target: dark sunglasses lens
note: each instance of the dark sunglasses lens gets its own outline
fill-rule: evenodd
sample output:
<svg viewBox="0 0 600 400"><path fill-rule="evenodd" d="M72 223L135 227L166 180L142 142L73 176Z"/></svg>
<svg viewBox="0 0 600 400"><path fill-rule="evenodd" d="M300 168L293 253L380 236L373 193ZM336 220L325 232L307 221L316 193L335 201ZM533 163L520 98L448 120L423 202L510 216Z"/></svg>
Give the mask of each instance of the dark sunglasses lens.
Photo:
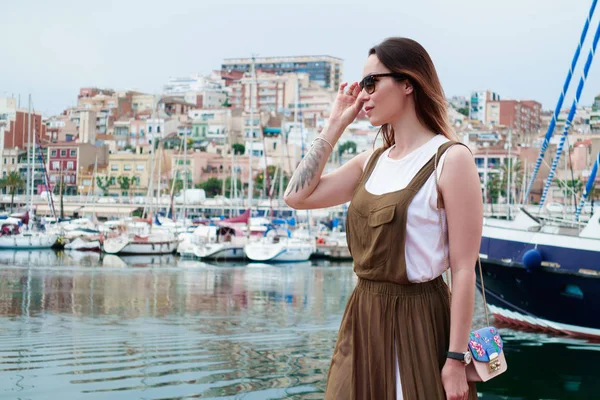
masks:
<svg viewBox="0 0 600 400"><path fill-rule="evenodd" d="M372 94L374 92L375 88L375 78L370 76L364 78L360 84L361 89L365 89L365 90L368 94Z"/></svg>

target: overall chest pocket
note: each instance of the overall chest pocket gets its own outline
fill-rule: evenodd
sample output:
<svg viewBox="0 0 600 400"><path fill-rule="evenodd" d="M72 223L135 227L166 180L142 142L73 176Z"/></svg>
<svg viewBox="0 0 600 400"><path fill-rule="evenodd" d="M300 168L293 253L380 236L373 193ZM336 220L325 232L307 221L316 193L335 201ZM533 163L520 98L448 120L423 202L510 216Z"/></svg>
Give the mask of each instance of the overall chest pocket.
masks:
<svg viewBox="0 0 600 400"><path fill-rule="evenodd" d="M352 255L356 264L362 267L372 268L384 264L389 258L391 246L394 240L394 220L396 213L396 205L392 204L368 211L370 212L366 215L362 214L357 210L349 210L350 222L349 226L352 245Z"/></svg>

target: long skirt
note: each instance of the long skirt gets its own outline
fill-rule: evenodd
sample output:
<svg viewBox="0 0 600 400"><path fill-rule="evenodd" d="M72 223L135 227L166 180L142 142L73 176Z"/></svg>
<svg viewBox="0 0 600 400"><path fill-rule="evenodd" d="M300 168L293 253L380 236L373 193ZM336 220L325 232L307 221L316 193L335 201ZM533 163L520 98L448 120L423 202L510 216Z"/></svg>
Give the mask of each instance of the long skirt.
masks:
<svg viewBox="0 0 600 400"><path fill-rule="evenodd" d="M340 328L328 375L325 400L351 399L360 400L378 399L389 400L402 398L406 400L446 400L441 380L441 370L445 364L450 334L450 303L446 283L439 277L431 281L423 283L399 284L360 279L347 305ZM477 399L475 384L470 384L469 400ZM401 388L397 388L397 381L401 382ZM397 380L398 368L400 376Z"/></svg>

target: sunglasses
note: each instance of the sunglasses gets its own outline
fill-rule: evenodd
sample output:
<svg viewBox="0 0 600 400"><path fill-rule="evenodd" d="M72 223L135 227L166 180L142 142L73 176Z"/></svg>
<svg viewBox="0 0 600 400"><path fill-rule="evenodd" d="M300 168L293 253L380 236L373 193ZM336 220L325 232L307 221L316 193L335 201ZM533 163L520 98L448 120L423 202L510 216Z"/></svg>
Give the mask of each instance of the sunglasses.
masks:
<svg viewBox="0 0 600 400"><path fill-rule="evenodd" d="M373 94L375 90L375 84L380 77L393 77L397 80L409 79L410 78L406 75L398 73L383 73L381 74L374 74L368 75L361 80L359 84L360 89L363 90L363 89L369 94Z"/></svg>

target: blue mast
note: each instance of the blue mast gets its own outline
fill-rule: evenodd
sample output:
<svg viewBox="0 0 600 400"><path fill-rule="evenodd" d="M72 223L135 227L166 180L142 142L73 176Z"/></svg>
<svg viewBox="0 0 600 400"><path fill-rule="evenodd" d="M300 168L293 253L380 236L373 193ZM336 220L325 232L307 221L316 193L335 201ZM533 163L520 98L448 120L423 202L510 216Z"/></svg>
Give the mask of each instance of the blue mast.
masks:
<svg viewBox="0 0 600 400"><path fill-rule="evenodd" d="M598 153L596 160L585 188L580 202L576 209L575 220L578 221L583 207L587 198L593 187L597 173L600 163L600 153Z"/></svg>
<svg viewBox="0 0 600 400"><path fill-rule="evenodd" d="M575 115L578 103L592 62L594 57L596 48L600 37L600 23L598 24L594 38L593 43L588 56L581 79L577 88L576 95L567 118L561 138L558 146L557 151L550 170L540 201L540 210L543 206L549 189L553 180L558 163L562 154L565 141L567 137L570 126Z"/></svg>
<svg viewBox="0 0 600 400"><path fill-rule="evenodd" d="M576 50L569 70L560 95L553 115L547 131L537 160L528 186L523 199L524 204L528 204L529 195L538 173L554 130L558 116L562 107L565 95L569 87L573 72L576 67L580 54L582 46L586 38L590 22L593 16L597 4L597 0L593 0Z"/></svg>

